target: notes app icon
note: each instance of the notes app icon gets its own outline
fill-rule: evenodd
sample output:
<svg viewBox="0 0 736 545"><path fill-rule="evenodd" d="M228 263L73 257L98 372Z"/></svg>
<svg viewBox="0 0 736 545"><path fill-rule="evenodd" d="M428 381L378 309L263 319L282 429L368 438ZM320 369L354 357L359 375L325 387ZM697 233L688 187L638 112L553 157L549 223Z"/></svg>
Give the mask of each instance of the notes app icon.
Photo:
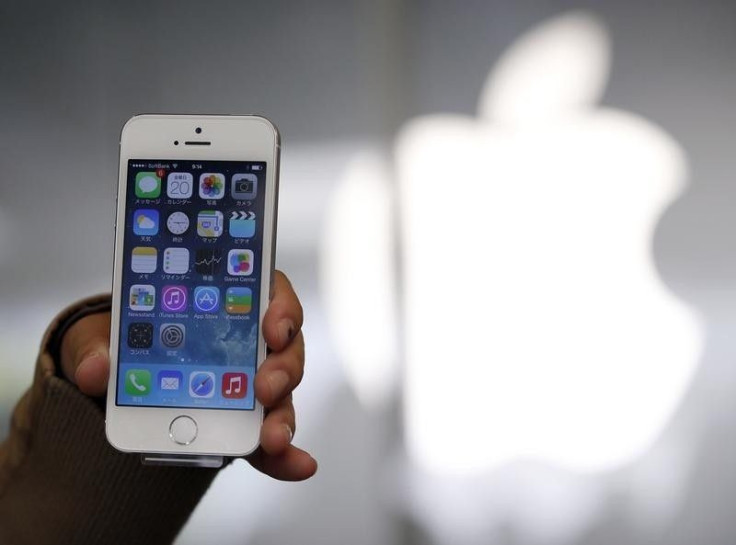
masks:
<svg viewBox="0 0 736 545"><path fill-rule="evenodd" d="M246 397L247 387L247 375L244 373L234 373L224 373L222 379L221 393L223 398L236 399L240 399Z"/></svg>
<svg viewBox="0 0 736 545"><path fill-rule="evenodd" d="M154 247L136 247L132 250L131 267L132 271L136 273L142 273L146 274L155 272L157 267L157 249Z"/></svg>

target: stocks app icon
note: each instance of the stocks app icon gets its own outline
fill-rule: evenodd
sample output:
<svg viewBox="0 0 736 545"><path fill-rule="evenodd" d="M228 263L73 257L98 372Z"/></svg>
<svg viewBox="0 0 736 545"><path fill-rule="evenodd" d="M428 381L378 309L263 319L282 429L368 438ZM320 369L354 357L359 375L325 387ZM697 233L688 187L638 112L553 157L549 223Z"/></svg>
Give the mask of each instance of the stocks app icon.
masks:
<svg viewBox="0 0 736 545"><path fill-rule="evenodd" d="M206 249L201 249L196 251L195 260L195 270L198 274L207 275L214 275L219 271L222 258L222 251L219 249L212 249L208 248Z"/></svg>
<svg viewBox="0 0 736 545"><path fill-rule="evenodd" d="M160 338L162 345L168 348L177 348L183 345L185 337L185 325L180 323L163 323L160 328Z"/></svg>

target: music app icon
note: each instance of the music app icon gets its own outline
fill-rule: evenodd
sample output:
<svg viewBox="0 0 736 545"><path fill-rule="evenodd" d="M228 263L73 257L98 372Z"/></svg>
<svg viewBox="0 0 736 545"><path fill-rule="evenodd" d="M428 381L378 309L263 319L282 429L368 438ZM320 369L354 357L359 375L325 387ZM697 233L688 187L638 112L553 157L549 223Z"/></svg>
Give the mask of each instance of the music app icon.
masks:
<svg viewBox="0 0 736 545"><path fill-rule="evenodd" d="M168 285L163 287L161 294L161 302L162 310L169 312L183 312L187 307L187 288L183 286Z"/></svg>
<svg viewBox="0 0 736 545"><path fill-rule="evenodd" d="M237 399L245 398L247 391L247 375L244 373L236 373L231 372L227 373L224 373L222 378L221 393L224 398Z"/></svg>

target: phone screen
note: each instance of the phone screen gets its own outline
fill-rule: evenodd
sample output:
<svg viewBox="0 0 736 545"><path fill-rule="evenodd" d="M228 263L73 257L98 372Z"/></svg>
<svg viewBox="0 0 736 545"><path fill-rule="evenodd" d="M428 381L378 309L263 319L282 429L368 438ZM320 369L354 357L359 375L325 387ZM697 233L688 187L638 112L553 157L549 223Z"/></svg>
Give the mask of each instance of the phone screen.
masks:
<svg viewBox="0 0 736 545"><path fill-rule="evenodd" d="M231 161L133 160L127 164L127 193L124 223L119 218L118 228L124 225L121 307L116 398L117 405L253 410L254 406L253 380L257 364L263 236L264 194L267 166L265 162Z"/></svg>

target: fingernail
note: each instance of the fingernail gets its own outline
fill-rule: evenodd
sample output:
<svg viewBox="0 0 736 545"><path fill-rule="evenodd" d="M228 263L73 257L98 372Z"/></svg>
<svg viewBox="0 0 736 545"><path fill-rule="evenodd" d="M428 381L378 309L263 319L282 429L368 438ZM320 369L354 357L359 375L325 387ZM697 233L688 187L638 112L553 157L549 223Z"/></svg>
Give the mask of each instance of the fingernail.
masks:
<svg viewBox="0 0 736 545"><path fill-rule="evenodd" d="M275 399L282 397L284 394L287 386L289 382L289 377L285 371L281 370L278 370L273 372L268 376L268 380L271 388L272 394Z"/></svg>
<svg viewBox="0 0 736 545"><path fill-rule="evenodd" d="M284 319L279 322L278 326L279 340L284 344L288 343L294 335L295 327L293 322L288 319Z"/></svg>
<svg viewBox="0 0 736 545"><path fill-rule="evenodd" d="M293 432L291 428L288 424L284 424L283 426L287 440L287 444L288 442L290 444L293 438Z"/></svg>
<svg viewBox="0 0 736 545"><path fill-rule="evenodd" d="M93 365L98 365L100 360L105 361L107 356L99 352L93 352L86 355L82 360L78 366L75 372L75 381L78 382L78 377L80 372L84 372L89 367Z"/></svg>

